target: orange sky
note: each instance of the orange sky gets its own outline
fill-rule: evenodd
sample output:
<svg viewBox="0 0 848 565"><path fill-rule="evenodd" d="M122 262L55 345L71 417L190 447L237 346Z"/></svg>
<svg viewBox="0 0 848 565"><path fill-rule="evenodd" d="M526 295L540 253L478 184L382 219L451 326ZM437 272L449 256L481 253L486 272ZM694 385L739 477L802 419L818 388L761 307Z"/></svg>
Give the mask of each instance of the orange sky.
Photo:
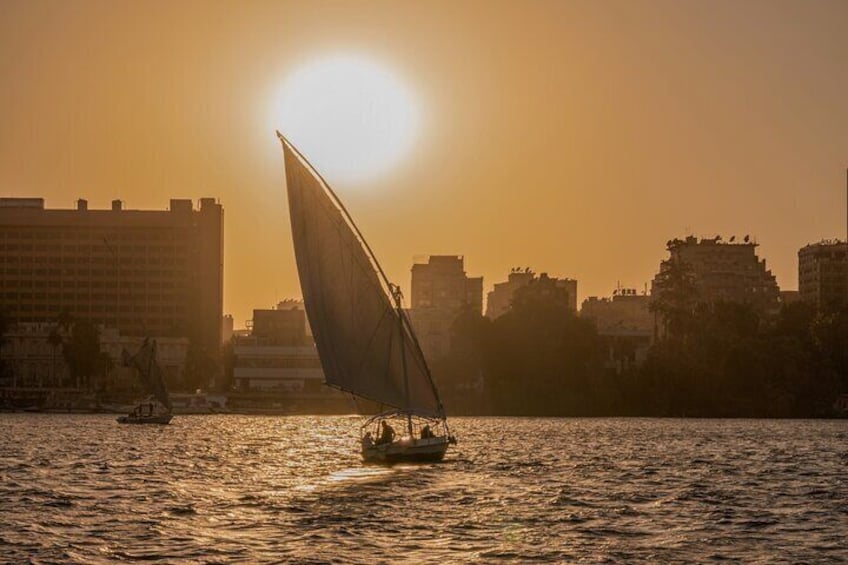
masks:
<svg viewBox="0 0 848 565"><path fill-rule="evenodd" d="M781 1L389 2L37 2L0 1L0 191L3 196L44 196L48 207L71 207L78 196L101 209L118 197L130 208L165 208L170 197L216 196L225 207L225 308L241 327L254 307L270 307L277 299L300 295L290 238L281 153L270 114L279 85L301 61L326 53L357 53L396 70L424 104L426 121L411 158L368 189L333 183L391 277L408 289L412 256L438 253L465 254L468 274L483 275L486 291L515 265L579 279L580 297L609 294L617 283L640 288L655 275L667 239L682 235L754 234L782 289L797 288L796 255L799 246L827 237L845 237L845 170L848 153L848 2Z"/></svg>

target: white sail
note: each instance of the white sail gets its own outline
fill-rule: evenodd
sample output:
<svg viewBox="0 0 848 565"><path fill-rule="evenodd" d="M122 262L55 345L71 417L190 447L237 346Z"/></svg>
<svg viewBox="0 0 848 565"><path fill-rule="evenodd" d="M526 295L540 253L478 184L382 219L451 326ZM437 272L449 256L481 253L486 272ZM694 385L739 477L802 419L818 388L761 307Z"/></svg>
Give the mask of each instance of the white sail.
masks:
<svg viewBox="0 0 848 565"><path fill-rule="evenodd" d="M424 358L406 315L392 304L389 284L375 258L341 203L322 178L287 140L280 136L283 146L293 239L298 270L306 311L321 360L327 384L388 406L423 416L443 418L444 412Z"/></svg>

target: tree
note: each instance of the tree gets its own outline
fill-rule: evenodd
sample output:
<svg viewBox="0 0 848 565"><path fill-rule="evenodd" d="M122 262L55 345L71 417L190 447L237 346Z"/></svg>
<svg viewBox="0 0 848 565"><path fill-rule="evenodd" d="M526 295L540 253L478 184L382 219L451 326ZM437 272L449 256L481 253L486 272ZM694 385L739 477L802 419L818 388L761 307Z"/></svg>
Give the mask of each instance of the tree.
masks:
<svg viewBox="0 0 848 565"><path fill-rule="evenodd" d="M56 351L63 343L63 338L59 330L58 326L54 326L46 339L51 348L51 386L57 386L56 371L56 362L55 364Z"/></svg>
<svg viewBox="0 0 848 565"><path fill-rule="evenodd" d="M651 311L659 315L662 321L663 327L662 335L658 337L680 343L685 342L692 327L692 319L698 299L698 293L695 281L695 276L691 266L679 259L672 258L663 262L657 278L653 299L650 305Z"/></svg>
<svg viewBox="0 0 848 565"><path fill-rule="evenodd" d="M447 354L430 363L430 368L439 390L440 395L448 411L453 413L476 414L486 413L489 408L484 372L485 357L491 329L492 322L468 306L460 312L450 327L450 348Z"/></svg>
<svg viewBox="0 0 848 565"><path fill-rule="evenodd" d="M0 352L7 341L6 335L10 328L11 324L7 313L4 309L0 309ZM6 365L5 361L1 355L0 357L0 382L8 378L12 378L9 368Z"/></svg>
<svg viewBox="0 0 848 565"><path fill-rule="evenodd" d="M184 371L184 387L190 390L197 389L204 389L208 388L215 383L216 377L220 372L220 367L214 358L211 357L204 348L198 345L196 341L191 340L187 350Z"/></svg>
<svg viewBox="0 0 848 565"><path fill-rule="evenodd" d="M99 330L95 325L86 320L76 320L72 324L69 338L63 348L63 355L68 366L71 378L76 387L91 387L95 386L97 378L105 374L108 370L111 362L107 353L101 351L100 346Z"/></svg>
<svg viewBox="0 0 848 565"><path fill-rule="evenodd" d="M592 415L606 412L614 395L605 382L602 367L602 344L592 323L577 317L556 293L535 292L539 289L529 289L524 297L517 291L513 306L508 312L494 321L485 357L485 372L496 410L500 413L520 415Z"/></svg>

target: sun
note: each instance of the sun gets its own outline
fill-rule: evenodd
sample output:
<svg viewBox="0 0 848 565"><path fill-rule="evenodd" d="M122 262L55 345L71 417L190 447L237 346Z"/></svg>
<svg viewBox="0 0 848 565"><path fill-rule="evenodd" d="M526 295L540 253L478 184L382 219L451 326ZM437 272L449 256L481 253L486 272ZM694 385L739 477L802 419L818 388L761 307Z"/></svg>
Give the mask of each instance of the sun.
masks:
<svg viewBox="0 0 848 565"><path fill-rule="evenodd" d="M334 55L315 59L293 70L285 80L276 99L275 126L300 149L329 182L360 186L379 177L398 165L410 152L417 136L420 123L418 104L408 87L389 69L365 57L349 55Z"/></svg>

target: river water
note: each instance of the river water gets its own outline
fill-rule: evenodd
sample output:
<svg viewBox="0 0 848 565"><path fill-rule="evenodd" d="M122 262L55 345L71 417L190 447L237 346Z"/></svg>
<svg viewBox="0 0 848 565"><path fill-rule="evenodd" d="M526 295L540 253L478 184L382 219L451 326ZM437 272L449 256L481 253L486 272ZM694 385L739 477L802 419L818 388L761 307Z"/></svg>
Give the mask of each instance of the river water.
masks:
<svg viewBox="0 0 848 565"><path fill-rule="evenodd" d="M0 562L88 563L142 560L199 563L289 563L698 562L727 559L748 562L848 562L848 421L455 418L450 421L459 443L442 464L385 468L361 465L356 449L359 417L177 416L170 426L124 426L103 415L0 414Z"/></svg>

